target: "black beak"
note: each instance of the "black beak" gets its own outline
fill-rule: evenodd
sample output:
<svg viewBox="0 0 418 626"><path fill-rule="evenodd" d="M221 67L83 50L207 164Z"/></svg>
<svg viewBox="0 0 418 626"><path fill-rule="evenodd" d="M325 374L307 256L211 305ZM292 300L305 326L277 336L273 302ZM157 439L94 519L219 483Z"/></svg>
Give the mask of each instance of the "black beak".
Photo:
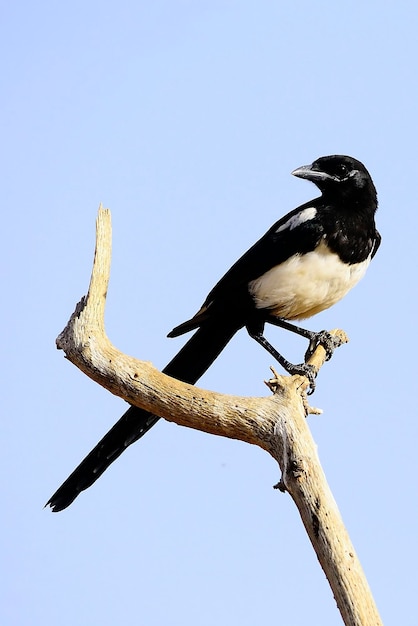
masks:
<svg viewBox="0 0 418 626"><path fill-rule="evenodd" d="M306 165L298 168L291 172L291 174L297 177L309 180L314 183L321 183L329 181L335 181L335 178L329 174L322 171L319 171L312 168L312 165Z"/></svg>

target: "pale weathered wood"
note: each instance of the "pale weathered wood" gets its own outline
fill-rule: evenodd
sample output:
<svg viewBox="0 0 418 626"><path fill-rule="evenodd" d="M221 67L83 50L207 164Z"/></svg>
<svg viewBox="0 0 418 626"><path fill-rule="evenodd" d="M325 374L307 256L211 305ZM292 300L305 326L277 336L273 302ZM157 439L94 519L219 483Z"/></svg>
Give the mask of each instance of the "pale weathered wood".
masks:
<svg viewBox="0 0 418 626"><path fill-rule="evenodd" d="M306 421L306 414L320 412L308 406L306 391L308 384L306 378L275 375L267 384L274 392L274 396L258 398L246 398L206 391L171 378L156 370L150 363L137 360L118 351L107 338L104 325L104 313L111 263L111 220L109 211L100 207L96 225L96 247L93 268L88 295L81 300L66 327L57 339L57 346L65 352L66 357L87 375L114 394L133 404L179 424L214 434L241 440L262 447L274 457L280 466L282 477L278 487L290 494L297 506L310 539L329 582L346 626L379 626L381 622L364 574L323 473L314 443ZM324 364L325 352L320 346L310 360L318 369ZM345 341L347 336L341 331L331 331Z"/></svg>

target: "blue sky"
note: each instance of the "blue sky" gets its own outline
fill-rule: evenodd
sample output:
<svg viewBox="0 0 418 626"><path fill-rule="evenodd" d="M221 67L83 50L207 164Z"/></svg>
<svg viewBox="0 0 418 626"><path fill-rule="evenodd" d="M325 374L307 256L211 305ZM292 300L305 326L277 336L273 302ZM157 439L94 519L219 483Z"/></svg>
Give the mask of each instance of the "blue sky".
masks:
<svg viewBox="0 0 418 626"><path fill-rule="evenodd" d="M309 419L325 472L366 573L385 624L415 625L417 534L416 478L417 474L416 364L417 100L418 10L415 2L376 2L360 3L259 1L49 2L11 2L1 8L1 154L3 222L0 252L3 281L2 332L2 557L1 622L13 626L110 624L252 626L273 621L288 626L340 623L332 595L290 498L271 489L280 477L273 461L260 449L160 422L141 442L131 447L105 475L66 511L55 515L42 508L46 500L124 410L124 403L87 379L55 349L55 339L88 286L94 246L94 222L100 201L113 211L113 263L106 318L108 335L119 349L163 367L184 340L166 340L166 332L195 312L212 286L230 265L283 214L316 195L314 186L290 176L292 169L329 153L351 154L366 164L378 188L380 204L377 220L384 241L365 278L345 300L306 324L313 329L342 327L351 339L321 371L313 402L325 412ZM200 382L206 388L243 395L265 395L271 357L241 332ZM267 337L288 357L298 362L306 347L302 340L272 327Z"/></svg>

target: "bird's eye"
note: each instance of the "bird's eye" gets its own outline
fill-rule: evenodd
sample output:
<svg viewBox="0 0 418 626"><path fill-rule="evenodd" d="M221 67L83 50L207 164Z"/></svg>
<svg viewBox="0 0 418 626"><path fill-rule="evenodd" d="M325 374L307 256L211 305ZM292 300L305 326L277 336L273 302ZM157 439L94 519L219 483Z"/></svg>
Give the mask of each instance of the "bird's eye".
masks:
<svg viewBox="0 0 418 626"><path fill-rule="evenodd" d="M342 178L346 177L348 173L348 169L346 165L342 164L341 163L338 167L338 171L337 172L338 176Z"/></svg>

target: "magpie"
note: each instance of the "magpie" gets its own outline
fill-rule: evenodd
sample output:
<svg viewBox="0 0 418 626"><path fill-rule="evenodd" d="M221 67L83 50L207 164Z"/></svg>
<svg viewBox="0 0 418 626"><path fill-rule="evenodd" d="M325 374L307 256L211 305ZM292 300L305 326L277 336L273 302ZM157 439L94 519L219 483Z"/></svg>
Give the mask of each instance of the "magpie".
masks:
<svg viewBox="0 0 418 626"><path fill-rule="evenodd" d="M293 321L308 318L338 302L363 276L371 260L377 252L381 239L375 225L375 213L377 209L377 193L370 175L361 162L349 156L333 155L319 158L310 165L297 168L291 173L295 176L313 182L321 192L320 196L298 207L277 221L229 270L210 292L200 309L193 317L173 329L168 336L175 337L193 330L197 331L163 370L165 374L194 385L217 357L239 329L243 328L277 360L288 373L306 375L313 392L316 371L305 361L319 344L323 345L329 359L337 343L327 331L313 332L295 325ZM80 492L91 486L117 457L129 446L145 434L160 418L132 405L47 502L55 513L70 505ZM273 324L303 336L309 341L304 363L295 365L286 360L263 336L265 323Z"/></svg>

